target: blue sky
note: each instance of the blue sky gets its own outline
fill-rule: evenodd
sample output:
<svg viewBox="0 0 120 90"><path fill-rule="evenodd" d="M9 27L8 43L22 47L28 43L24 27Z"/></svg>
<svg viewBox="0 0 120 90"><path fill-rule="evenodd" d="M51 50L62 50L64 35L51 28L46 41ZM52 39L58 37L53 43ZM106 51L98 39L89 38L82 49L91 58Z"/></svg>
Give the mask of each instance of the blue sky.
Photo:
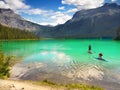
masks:
<svg viewBox="0 0 120 90"><path fill-rule="evenodd" d="M15 12L19 14L24 18L30 21L43 25L53 25L62 24L66 22L68 20L72 18L73 14L77 11L84 9L90 9L99 7L103 5L104 3L109 2L109 3L111 2L115 2L119 4L120 4L120 0L0 0L0 8L9 8L11 9Z"/></svg>

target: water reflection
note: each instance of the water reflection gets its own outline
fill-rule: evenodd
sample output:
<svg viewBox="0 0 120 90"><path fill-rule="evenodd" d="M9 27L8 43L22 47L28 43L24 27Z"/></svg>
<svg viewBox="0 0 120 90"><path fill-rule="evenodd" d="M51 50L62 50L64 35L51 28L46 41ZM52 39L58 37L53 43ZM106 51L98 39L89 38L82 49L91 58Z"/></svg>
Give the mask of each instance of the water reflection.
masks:
<svg viewBox="0 0 120 90"><path fill-rule="evenodd" d="M90 80L95 79L102 80L104 75L104 67L103 65L99 65L84 63L77 62L70 56L62 52L54 51L42 51L37 54L33 55L31 55L27 57L23 60L22 64L17 64L19 65L15 67L15 69L17 68L19 73L16 73L18 74L13 76L16 77L17 75L17 79L19 74L19 78L23 78L30 77L31 74L36 74L36 72L35 72L37 69L37 75L39 71L39 73L40 73L44 71L44 72L49 73L56 73L62 75L64 77L71 78L73 80L77 79ZM24 66L24 70L22 70L23 68ZM39 66L40 64L40 68Z"/></svg>

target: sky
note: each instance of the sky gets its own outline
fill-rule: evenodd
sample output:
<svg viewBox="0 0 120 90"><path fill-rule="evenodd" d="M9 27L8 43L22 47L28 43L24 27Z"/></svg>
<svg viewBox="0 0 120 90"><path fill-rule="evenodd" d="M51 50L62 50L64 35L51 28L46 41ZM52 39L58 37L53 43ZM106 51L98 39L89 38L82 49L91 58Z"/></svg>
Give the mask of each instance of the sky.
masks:
<svg viewBox="0 0 120 90"><path fill-rule="evenodd" d="M56 25L65 23L67 20L71 19L75 12L79 11L80 10L87 9L91 9L99 7L103 5L105 4L103 3L111 3L111 2L120 4L120 0L0 0L0 8L9 8L11 9L16 13L20 15L25 19L32 22L42 25L50 25L54 26Z"/></svg>

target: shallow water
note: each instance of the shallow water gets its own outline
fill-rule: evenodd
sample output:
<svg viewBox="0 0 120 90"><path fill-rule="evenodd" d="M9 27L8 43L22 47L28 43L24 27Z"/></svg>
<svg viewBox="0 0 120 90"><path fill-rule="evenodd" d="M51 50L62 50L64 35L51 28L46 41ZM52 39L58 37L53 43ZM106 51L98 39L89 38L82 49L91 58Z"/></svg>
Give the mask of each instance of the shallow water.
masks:
<svg viewBox="0 0 120 90"><path fill-rule="evenodd" d="M12 72L13 73L12 77L14 78L16 77L22 79L29 79L33 80L46 79L53 79L58 80L57 78L64 77L73 81L77 81L86 80L88 81L101 80L109 82L113 82L120 83L120 42L118 41L108 40L88 39L70 39L68 40L39 40L19 41L1 41L0 43L2 46L2 50L5 54L10 55L16 56L16 58L21 60L23 61L19 64L15 65ZM108 61L102 61L95 59L98 55L99 53L103 53L103 58ZM92 45L92 53L94 54L88 54L88 45Z"/></svg>

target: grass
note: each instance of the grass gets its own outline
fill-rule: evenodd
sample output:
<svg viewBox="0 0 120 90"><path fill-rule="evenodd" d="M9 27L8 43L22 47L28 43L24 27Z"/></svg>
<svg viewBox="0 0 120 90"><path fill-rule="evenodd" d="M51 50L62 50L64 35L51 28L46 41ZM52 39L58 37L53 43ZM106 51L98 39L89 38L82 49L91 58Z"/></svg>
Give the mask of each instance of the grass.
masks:
<svg viewBox="0 0 120 90"><path fill-rule="evenodd" d="M41 81L43 82L39 81L41 82L37 82L29 81L32 82L34 84L46 86L51 86L49 87L56 88L57 90L61 89L60 90L62 89L63 90L104 90L104 89L98 86L95 86L91 85L93 86L90 85L78 83L66 84L57 84L57 83L46 80Z"/></svg>
<svg viewBox="0 0 120 90"><path fill-rule="evenodd" d="M85 84L68 84L67 86L66 84L67 90L105 90L103 88L96 86L92 86Z"/></svg>

